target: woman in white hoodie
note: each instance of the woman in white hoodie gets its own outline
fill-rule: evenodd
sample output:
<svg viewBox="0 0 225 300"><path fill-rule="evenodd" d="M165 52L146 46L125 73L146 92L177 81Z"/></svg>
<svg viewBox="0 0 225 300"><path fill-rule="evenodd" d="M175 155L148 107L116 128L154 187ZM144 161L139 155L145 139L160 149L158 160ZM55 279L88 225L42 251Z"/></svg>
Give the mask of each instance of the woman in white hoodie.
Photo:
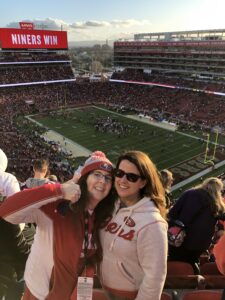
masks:
<svg viewBox="0 0 225 300"><path fill-rule="evenodd" d="M157 172L156 168L150 159L145 153L138 151L130 151L119 157L116 167L115 174L115 187L119 197L112 218L105 223L100 233L100 237L103 249L103 259L101 265L101 278L102 284L107 294L109 300L159 300L162 292L166 275L167 255L167 222L165 221L166 213L164 191Z"/></svg>

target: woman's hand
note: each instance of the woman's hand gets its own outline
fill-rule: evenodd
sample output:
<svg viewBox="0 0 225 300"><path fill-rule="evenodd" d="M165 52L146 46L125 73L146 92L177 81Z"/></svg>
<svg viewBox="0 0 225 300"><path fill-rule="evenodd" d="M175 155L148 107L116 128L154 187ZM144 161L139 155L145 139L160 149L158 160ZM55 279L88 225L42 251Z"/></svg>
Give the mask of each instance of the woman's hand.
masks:
<svg viewBox="0 0 225 300"><path fill-rule="evenodd" d="M77 202L79 199L81 194L80 187L77 183L76 185L73 180L70 180L65 183L61 184L61 189L63 194L63 198L67 200L69 200L73 203Z"/></svg>

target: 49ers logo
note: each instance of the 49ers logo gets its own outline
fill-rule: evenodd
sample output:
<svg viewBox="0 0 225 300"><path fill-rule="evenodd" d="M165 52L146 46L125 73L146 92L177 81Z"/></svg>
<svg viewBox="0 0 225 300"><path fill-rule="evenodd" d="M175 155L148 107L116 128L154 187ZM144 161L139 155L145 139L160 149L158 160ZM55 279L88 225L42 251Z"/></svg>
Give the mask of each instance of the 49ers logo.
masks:
<svg viewBox="0 0 225 300"><path fill-rule="evenodd" d="M130 217L125 217L124 220L126 225L130 227L134 227L136 224L134 220Z"/></svg>
<svg viewBox="0 0 225 300"><path fill-rule="evenodd" d="M135 230L130 230L127 232L126 233L124 229L121 230L121 226L114 222L110 223L109 222L105 229L106 233L107 231L113 234L117 234L115 233L119 232L118 236L126 240L132 240L134 236L135 232ZM135 225L135 223L133 219L131 218L125 217L124 220L125 221L127 226L132 227L136 226Z"/></svg>

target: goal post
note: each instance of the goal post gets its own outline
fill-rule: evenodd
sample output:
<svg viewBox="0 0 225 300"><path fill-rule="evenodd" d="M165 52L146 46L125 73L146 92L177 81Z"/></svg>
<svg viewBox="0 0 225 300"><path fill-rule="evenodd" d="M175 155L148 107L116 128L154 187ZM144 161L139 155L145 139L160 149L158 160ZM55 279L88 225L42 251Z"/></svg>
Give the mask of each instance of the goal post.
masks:
<svg viewBox="0 0 225 300"><path fill-rule="evenodd" d="M215 157L216 153L216 151L218 144L218 138L219 132L217 129L215 132L216 136L215 134L215 142L210 142L210 134L207 134L206 149L205 147L204 163L207 164L214 164ZM209 145L210 143L214 145L213 147L213 151L212 155L207 154L209 153Z"/></svg>

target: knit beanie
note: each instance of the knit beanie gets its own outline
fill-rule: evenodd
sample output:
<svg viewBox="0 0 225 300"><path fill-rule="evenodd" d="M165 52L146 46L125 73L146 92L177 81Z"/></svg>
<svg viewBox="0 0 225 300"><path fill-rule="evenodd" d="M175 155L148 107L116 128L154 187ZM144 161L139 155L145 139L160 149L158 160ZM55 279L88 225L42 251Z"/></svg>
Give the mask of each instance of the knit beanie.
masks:
<svg viewBox="0 0 225 300"><path fill-rule="evenodd" d="M108 160L104 153L100 151L96 151L91 154L91 155L85 162L82 168L81 172L81 176L83 176L88 173L95 170L101 170L106 171L112 173L113 171L113 167L112 163Z"/></svg>
<svg viewBox="0 0 225 300"><path fill-rule="evenodd" d="M2 151L4 150L0 149L0 171L3 171L3 173L6 169L8 164L8 160L6 154Z"/></svg>

